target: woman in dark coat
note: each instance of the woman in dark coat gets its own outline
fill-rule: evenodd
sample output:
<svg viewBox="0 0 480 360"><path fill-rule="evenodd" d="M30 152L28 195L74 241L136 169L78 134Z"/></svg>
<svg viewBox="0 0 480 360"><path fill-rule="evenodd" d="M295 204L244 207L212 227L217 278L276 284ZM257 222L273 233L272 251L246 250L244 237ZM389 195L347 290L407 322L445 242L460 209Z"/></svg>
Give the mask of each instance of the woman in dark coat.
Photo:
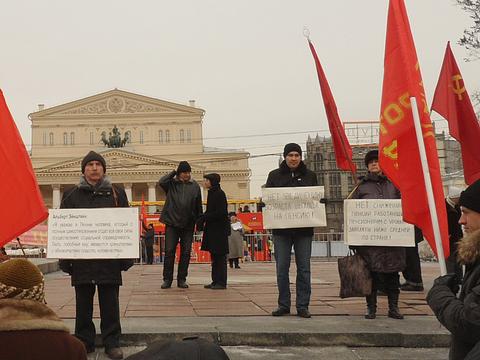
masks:
<svg viewBox="0 0 480 360"><path fill-rule="evenodd" d="M366 319L373 319L376 317L377 297L377 289L387 293L389 306L388 317L396 319L403 319L403 315L399 313L398 302L400 290L399 272L404 270L406 262L405 248L401 247L369 246L357 246L353 248L365 259L372 276L372 293L366 297L367 307ZM361 181L350 198L357 199L400 199L400 192L395 187L382 173L378 163L378 151L372 150L366 154L365 163L368 169L368 173Z"/></svg>
<svg viewBox="0 0 480 360"><path fill-rule="evenodd" d="M228 237L230 234L230 222L228 218L228 206L226 196L224 192L220 187L220 175L215 173L204 175L204 186L208 191L207 203L206 210L197 223L197 227L204 230L201 249L210 252L212 261L212 283L204 286L205 288L214 289L226 289L227 283L227 261L226 257L229 251L228 246Z"/></svg>

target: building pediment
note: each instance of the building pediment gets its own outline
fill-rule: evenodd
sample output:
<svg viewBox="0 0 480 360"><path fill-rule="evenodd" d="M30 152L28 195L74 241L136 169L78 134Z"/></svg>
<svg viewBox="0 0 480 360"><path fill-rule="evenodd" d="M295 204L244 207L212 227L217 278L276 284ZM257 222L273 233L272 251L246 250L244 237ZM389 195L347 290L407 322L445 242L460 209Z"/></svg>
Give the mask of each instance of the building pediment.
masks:
<svg viewBox="0 0 480 360"><path fill-rule="evenodd" d="M176 169L178 163L169 159L154 157L121 149L110 149L98 152L105 158L107 166L107 174L127 173L131 172L138 173L154 173L161 174ZM58 174L63 175L69 173L79 175L81 171L81 164L83 157L53 164L43 167L34 169L37 176ZM192 164L192 173L203 173L205 169L204 167Z"/></svg>
<svg viewBox="0 0 480 360"><path fill-rule="evenodd" d="M67 117L90 116L94 115L98 116L144 114L152 114L157 115L162 114L169 115L193 115L204 116L204 110L191 106L183 105L116 89L106 92L43 110L30 114L31 119L37 119L45 117Z"/></svg>

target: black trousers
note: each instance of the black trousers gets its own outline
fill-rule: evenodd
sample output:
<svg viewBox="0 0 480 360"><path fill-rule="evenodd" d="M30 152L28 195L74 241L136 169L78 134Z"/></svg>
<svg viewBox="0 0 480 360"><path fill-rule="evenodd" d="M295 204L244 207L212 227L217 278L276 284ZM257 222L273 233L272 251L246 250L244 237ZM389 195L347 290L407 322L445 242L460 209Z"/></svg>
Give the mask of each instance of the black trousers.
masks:
<svg viewBox="0 0 480 360"><path fill-rule="evenodd" d="M119 303L119 285L111 284L104 284L102 285L97 285L101 321L100 325L103 344L107 349L118 347L121 334ZM88 284L75 286L76 306L75 336L83 342L87 349L93 349L95 345L95 339L96 333L95 326L92 320L93 314L93 303L96 286L95 284Z"/></svg>
<svg viewBox="0 0 480 360"><path fill-rule="evenodd" d="M399 289L400 285L399 278L399 273L397 272L389 273L371 272L372 278L372 292L379 290L383 291L388 294L389 293L399 294L400 290Z"/></svg>
<svg viewBox="0 0 480 360"><path fill-rule="evenodd" d="M164 281L173 281L173 274L175 257L175 253L178 242L180 242L180 260L178 266L177 281L185 281L188 274L188 269L190 260L193 237L193 227L183 228L178 228L166 225L165 233L165 253L163 273L163 277Z"/></svg>
<svg viewBox="0 0 480 360"><path fill-rule="evenodd" d="M212 285L218 285L226 287L227 285L227 259L225 254L221 255L211 253L212 269L211 277L212 277Z"/></svg>
<svg viewBox="0 0 480 360"><path fill-rule="evenodd" d="M147 264L153 264L153 245L147 245L146 248Z"/></svg>
<svg viewBox="0 0 480 360"><path fill-rule="evenodd" d="M423 282L420 263L420 259L418 251L418 245L416 242L415 247L406 247L406 265L405 269L402 273L405 279L407 284L418 286L423 286Z"/></svg>

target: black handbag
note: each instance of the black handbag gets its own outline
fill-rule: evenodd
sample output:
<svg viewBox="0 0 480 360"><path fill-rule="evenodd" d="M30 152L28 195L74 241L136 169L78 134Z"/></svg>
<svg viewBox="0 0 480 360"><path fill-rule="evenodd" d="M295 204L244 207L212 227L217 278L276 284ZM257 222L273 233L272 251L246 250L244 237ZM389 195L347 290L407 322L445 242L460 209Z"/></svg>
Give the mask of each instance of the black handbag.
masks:
<svg viewBox="0 0 480 360"><path fill-rule="evenodd" d="M372 288L372 281L371 274L364 259L358 254L349 253L346 257L340 258L338 260L338 268L340 279L340 298L357 297L363 297L371 294Z"/></svg>

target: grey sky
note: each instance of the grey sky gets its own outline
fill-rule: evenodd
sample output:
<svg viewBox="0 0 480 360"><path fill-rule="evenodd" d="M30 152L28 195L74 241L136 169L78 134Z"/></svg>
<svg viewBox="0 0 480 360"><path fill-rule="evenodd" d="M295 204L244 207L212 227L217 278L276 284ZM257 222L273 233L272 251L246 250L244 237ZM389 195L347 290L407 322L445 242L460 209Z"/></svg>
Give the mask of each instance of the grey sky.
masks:
<svg viewBox="0 0 480 360"><path fill-rule="evenodd" d="M209 139L253 134L326 130L327 124L313 61L302 31L307 26L331 86L342 120L377 120L380 106L386 21L388 0L300 1L247 0L239 1L158 1L87 0L79 1L58 0L30 1L3 1L0 16L0 85L25 142L30 145L30 123L27 116L40 102L49 107L116 88L183 104L195 98L198 106L207 110L204 122L205 145L230 148L244 148L253 154L280 153L284 143L295 141L305 145L307 134L238 138ZM428 97L432 98L446 44L450 40L469 91L480 87L478 63L466 63L461 60L467 53L455 43L472 20L451 0L406 0L407 7ZM269 170L277 165L278 156L250 160L252 173L251 194L256 197Z"/></svg>

